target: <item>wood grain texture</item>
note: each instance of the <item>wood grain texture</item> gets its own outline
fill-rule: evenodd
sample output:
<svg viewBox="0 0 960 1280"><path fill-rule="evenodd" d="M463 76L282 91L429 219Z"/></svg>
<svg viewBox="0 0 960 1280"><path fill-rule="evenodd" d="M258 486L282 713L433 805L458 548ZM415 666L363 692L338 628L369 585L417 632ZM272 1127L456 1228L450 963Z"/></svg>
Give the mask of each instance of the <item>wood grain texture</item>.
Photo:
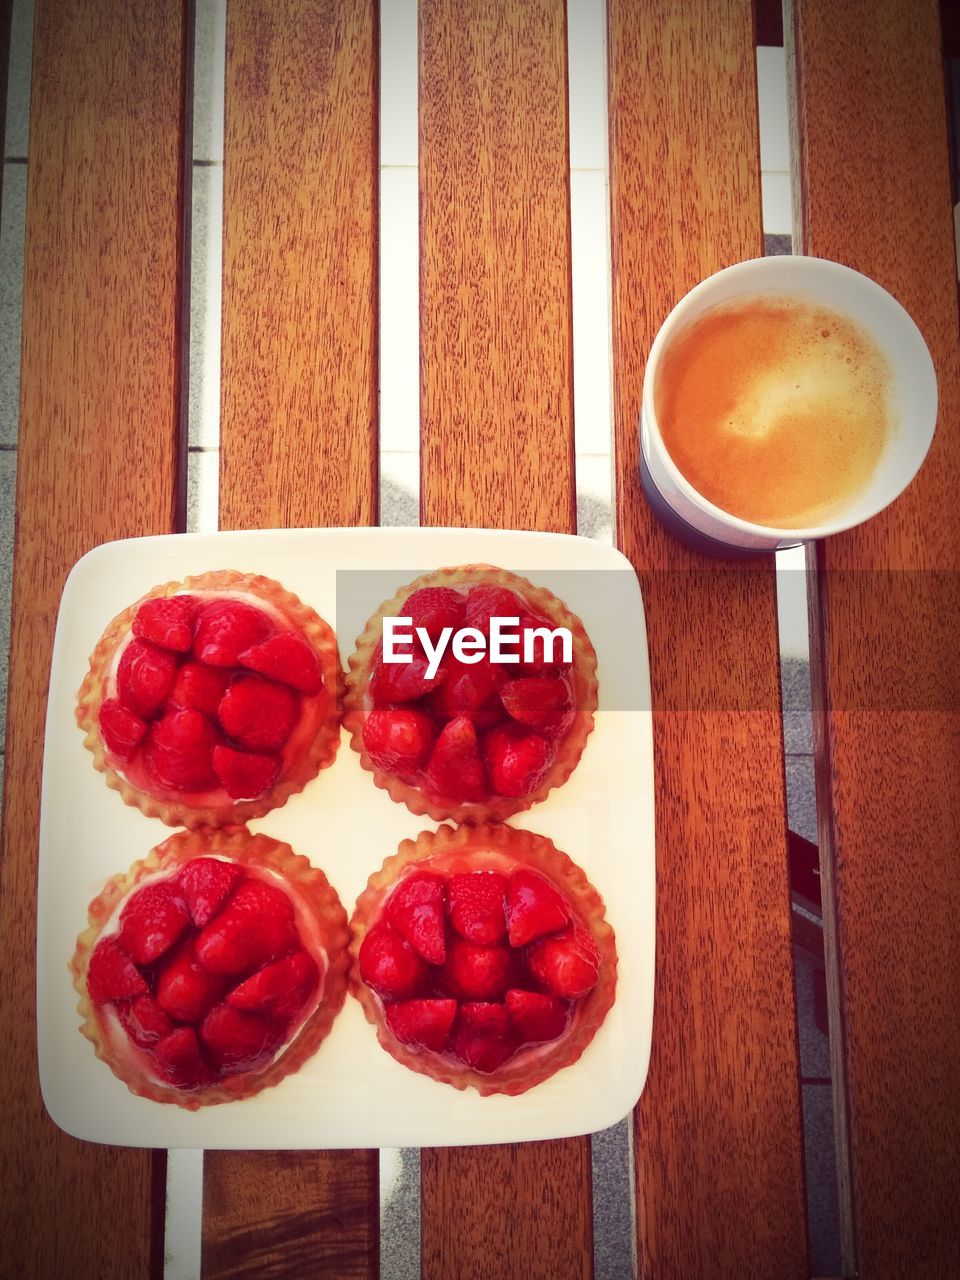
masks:
<svg viewBox="0 0 960 1280"><path fill-rule="evenodd" d="M750 0L688 2L608 0L617 525L618 543L639 571L646 605L654 707L658 869L657 974L652 1062L635 1125L638 1250L643 1277L803 1277L807 1274L796 1030L794 1012L773 558L731 566L697 556L666 536L649 511L640 486L637 430L645 354L668 311L693 284L713 271L762 251L753 28Z"/></svg>
<svg viewBox="0 0 960 1280"><path fill-rule="evenodd" d="M309 1276L364 1280L378 1275L378 1155L376 1151L337 1152L205 1153L202 1276L246 1280L300 1279Z"/></svg>
<svg viewBox="0 0 960 1280"><path fill-rule="evenodd" d="M377 226L376 6L369 2L231 0L227 27L220 523L222 528L363 525L377 520L376 274ZM379 1193L376 1151L296 1153L207 1152L204 1160L204 1277L298 1278L307 1274L368 1278L377 1274Z"/></svg>
<svg viewBox="0 0 960 1280"><path fill-rule="evenodd" d="M572 351L565 27L564 5L548 0L519 4L420 0L421 403L422 502L432 524L442 520L482 527L507 526L565 532L575 528L572 410Z"/></svg>
<svg viewBox="0 0 960 1280"><path fill-rule="evenodd" d="M174 527L178 457L181 312L185 30L182 4L107 0L39 0L34 34L12 629L3 820L0 989L4 1042L0 1071L5 1110L0 1136L4 1174L0 1210L0 1273L11 1276L147 1277L151 1264L151 1160L149 1152L105 1148L77 1142L56 1129L43 1110L37 1079L34 961L39 793L46 696L55 619L66 572L82 554L107 539L168 532ZM77 769L89 768L78 739ZM62 939L65 963L73 940ZM74 655L79 673L88 655Z"/></svg>
<svg viewBox="0 0 960 1280"><path fill-rule="evenodd" d="M228 9L225 134L221 477L220 528L371 524L376 518L377 466L376 214L377 200L376 5L369 0L344 5L333 0L239 0Z"/></svg>
<svg viewBox="0 0 960 1280"><path fill-rule="evenodd" d="M802 251L843 261L874 277L904 303L924 333L938 371L940 410L936 439L923 470L904 495L867 525L822 543L817 561L814 661L821 853L829 873L836 923L848 1130L843 1135L852 1183L855 1267L863 1277L946 1276L956 1273L960 1236L956 1208L960 1179L960 1030L956 995L960 982L960 672L956 640L960 611L960 370L955 252L952 226L938 9L933 0L887 0L881 5L797 0L789 33L799 103L795 131Z"/></svg>
<svg viewBox="0 0 960 1280"><path fill-rule="evenodd" d="M564 5L557 0L524 4L420 0L421 387L422 523L571 531L574 527L568 160ZM564 1280L593 1275L589 1139L549 1143L423 1151L421 1157L421 1249L424 1280L528 1280L532 1276Z"/></svg>

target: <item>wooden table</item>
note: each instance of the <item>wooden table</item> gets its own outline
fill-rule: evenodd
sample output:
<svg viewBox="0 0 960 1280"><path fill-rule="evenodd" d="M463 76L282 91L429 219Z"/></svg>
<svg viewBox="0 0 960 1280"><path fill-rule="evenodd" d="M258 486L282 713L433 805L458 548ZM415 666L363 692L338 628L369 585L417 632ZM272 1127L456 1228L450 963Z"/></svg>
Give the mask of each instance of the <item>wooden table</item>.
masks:
<svg viewBox="0 0 960 1280"><path fill-rule="evenodd" d="M753 10L748 0L608 0L617 543L636 565L646 596L654 686L658 839L658 961L653 1062L635 1120L637 1252L644 1277L805 1277L808 1273L789 911L773 560L721 567L671 542L649 515L638 480L636 427L645 352L666 311L702 275L761 251ZM931 0L797 0L785 26L794 84L799 248L862 268L902 299L927 336L940 378L941 416L932 454L916 483L882 516L812 554L818 783L847 1272L867 1277L955 1276L960 1266L960 729L957 655L960 457L958 315L937 5ZM163 1154L83 1146L46 1120L37 1085L33 965L38 799L46 684L57 601L69 566L101 540L182 529L185 462L183 406L189 143L189 10L177 0L37 0L31 121L16 544L2 874L3 1275L129 1277L159 1274L164 1176ZM229 0L226 90L221 527L374 524L377 519L377 11L373 0ZM420 0L420 95L422 515L425 523L574 529L569 187L564 5L558 0ZM578 1277L593 1273L589 1137L541 1145L422 1152L422 1269L424 1277ZM377 1152L208 1154L205 1163L204 1276L370 1276L378 1272Z"/></svg>

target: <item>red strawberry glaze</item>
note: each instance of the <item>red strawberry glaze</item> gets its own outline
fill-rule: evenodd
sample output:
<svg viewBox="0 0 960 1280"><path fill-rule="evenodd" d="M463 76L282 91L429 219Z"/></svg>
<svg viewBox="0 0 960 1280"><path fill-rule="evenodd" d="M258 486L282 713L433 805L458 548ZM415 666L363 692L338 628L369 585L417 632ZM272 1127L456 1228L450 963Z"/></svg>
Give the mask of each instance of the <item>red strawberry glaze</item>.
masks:
<svg viewBox="0 0 960 1280"><path fill-rule="evenodd" d="M353 988L383 1047L405 1066L459 1088L472 1086L482 1094L523 1092L579 1058L614 1001L617 962L614 936L605 920L602 900L576 865L545 838L504 826L442 828L404 843L369 882L352 917ZM445 946L437 948L438 912L444 925ZM486 943L468 938L479 931ZM510 945L510 931L521 945Z"/></svg>
<svg viewBox="0 0 960 1280"><path fill-rule="evenodd" d="M115 877L90 907L90 928L81 936L71 965L85 1020L82 1030L116 1074L135 1093L189 1108L251 1095L295 1070L317 1049L342 1004L346 988L346 915L324 875L287 846L237 827L228 832L181 833L168 839L126 875Z"/></svg>
<svg viewBox="0 0 960 1280"><path fill-rule="evenodd" d="M474 823L502 819L543 799L552 787L563 784L577 764L592 726L597 702L596 657L582 624L553 594L521 577L490 566L472 565L436 571L402 589L370 619L350 660L345 722L364 767L373 772L375 783L416 813ZM524 628L569 628L573 641L573 662L492 662L487 654L476 665L460 661L449 646L434 677L426 677L427 656L417 639L411 664L384 664L382 653L383 619L398 616L424 622L434 643L441 625L473 626L488 635L491 616L520 618ZM390 750L389 744L403 740L411 743L405 755Z"/></svg>
<svg viewBox="0 0 960 1280"><path fill-rule="evenodd" d="M97 766L127 802L172 825L215 826L254 818L281 804L333 760L339 740L339 664L333 632L314 612L272 580L223 570L159 588L116 618L102 637L79 695L77 717ZM135 645L142 656L133 669L126 658ZM192 643L185 648L184 627L191 627ZM165 638L171 648L157 647Z"/></svg>

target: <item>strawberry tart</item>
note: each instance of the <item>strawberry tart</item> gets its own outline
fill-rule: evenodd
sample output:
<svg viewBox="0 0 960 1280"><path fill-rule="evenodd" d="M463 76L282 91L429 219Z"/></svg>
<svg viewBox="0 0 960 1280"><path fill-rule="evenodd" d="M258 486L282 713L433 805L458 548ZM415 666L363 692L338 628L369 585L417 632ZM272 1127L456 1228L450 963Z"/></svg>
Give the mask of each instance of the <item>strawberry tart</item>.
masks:
<svg viewBox="0 0 960 1280"><path fill-rule="evenodd" d="M474 823L500 820L543 800L551 789L564 783L577 765L592 727L597 703L596 655L581 621L552 593L513 573L485 564L443 569L414 581L385 603L367 623L348 665L345 724L364 768L373 773L374 782L417 815ZM461 661L449 646L434 671L422 640L413 639L410 662L384 661L385 619L409 618L413 629L435 646L445 632L491 637L491 619L517 618L518 643L513 661L493 660L489 648L478 661ZM559 645L550 650L522 644L525 636L565 628L571 640L568 659Z"/></svg>
<svg viewBox="0 0 960 1280"><path fill-rule="evenodd" d="M233 571L217 571L156 587L112 621L97 644L79 694L76 715L95 764L126 802L172 826L213 826L247 821L285 803L333 760L339 743L340 666L334 632L314 611L272 579Z"/></svg>
<svg viewBox="0 0 960 1280"><path fill-rule="evenodd" d="M605 918L603 901L580 869L548 839L502 825L438 829L405 842L371 879L358 901L351 923L352 986L383 1047L404 1066L461 1089L472 1085L481 1095L522 1093L578 1060L596 1033L615 998L617 961L614 933Z"/></svg>
<svg viewBox="0 0 960 1280"><path fill-rule="evenodd" d="M242 828L176 833L123 875L114 877L89 907L89 928L80 936L70 966L80 999L81 1029L99 1056L134 1094L190 1109L250 1097L299 1069L317 1051L345 1000L349 962L346 912L324 874L284 844Z"/></svg>

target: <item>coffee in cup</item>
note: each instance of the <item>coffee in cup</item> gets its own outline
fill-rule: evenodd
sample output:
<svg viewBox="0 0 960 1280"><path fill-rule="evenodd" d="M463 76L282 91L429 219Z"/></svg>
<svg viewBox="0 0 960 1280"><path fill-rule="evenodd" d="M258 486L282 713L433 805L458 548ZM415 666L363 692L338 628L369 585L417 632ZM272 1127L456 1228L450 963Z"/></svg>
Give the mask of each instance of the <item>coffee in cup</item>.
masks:
<svg viewBox="0 0 960 1280"><path fill-rule="evenodd" d="M645 489L654 507L680 537L721 553L725 547L762 550L791 545L857 524L891 502L915 475L931 442L936 414L936 383L929 352L913 321L894 298L866 276L825 260L797 256L753 260L724 270L697 286L671 313L652 346L645 376L641 436Z"/></svg>
<svg viewBox="0 0 960 1280"><path fill-rule="evenodd" d="M893 428L892 373L888 360L870 334L849 317L801 296L757 294L717 305L677 334L662 358L655 396L656 415L665 447L682 474L708 501L753 523L791 528L813 525L840 514L867 486Z"/></svg>

